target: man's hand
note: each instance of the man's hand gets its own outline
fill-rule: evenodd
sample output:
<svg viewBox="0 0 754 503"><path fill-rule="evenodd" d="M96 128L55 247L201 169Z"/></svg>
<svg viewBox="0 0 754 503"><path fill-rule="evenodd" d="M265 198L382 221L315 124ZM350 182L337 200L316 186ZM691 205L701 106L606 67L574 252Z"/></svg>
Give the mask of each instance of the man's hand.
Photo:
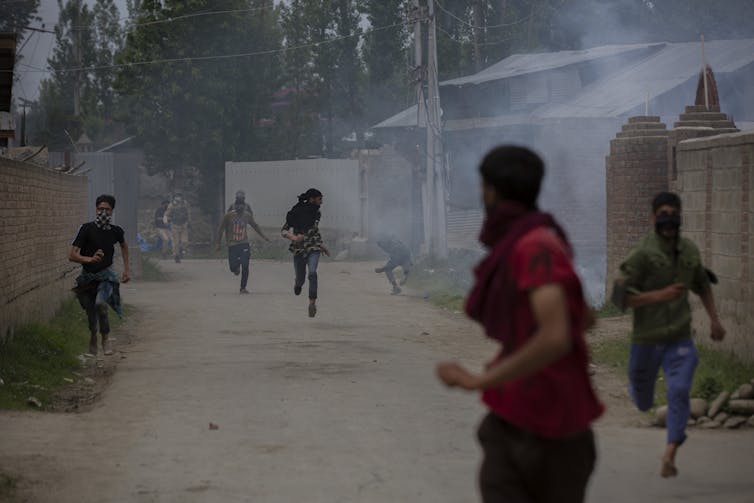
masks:
<svg viewBox="0 0 754 503"><path fill-rule="evenodd" d="M473 390L477 389L479 385L479 381L478 377L466 370L466 369L456 362L445 362L438 364L436 371L438 376L443 383L449 387L459 387L466 390Z"/></svg>
<svg viewBox="0 0 754 503"><path fill-rule="evenodd" d="M100 249L98 249L93 256L89 258L88 262L91 263L96 263L101 262L104 256L104 251Z"/></svg>
<svg viewBox="0 0 754 503"><path fill-rule="evenodd" d="M122 274L121 281L122 283L126 283L130 281L130 276L129 271L124 271Z"/></svg>
<svg viewBox="0 0 754 503"><path fill-rule="evenodd" d="M712 320L710 323L711 334L711 338L715 341L721 341L725 338L726 332L719 320Z"/></svg>
<svg viewBox="0 0 754 503"><path fill-rule="evenodd" d="M657 298L658 302L667 302L675 300L683 296L686 291L686 286L682 283L675 283L657 291Z"/></svg>
<svg viewBox="0 0 754 503"><path fill-rule="evenodd" d="M323 246L321 246L321 249L324 254L328 257L332 256L330 254L330 253L329 249Z"/></svg>

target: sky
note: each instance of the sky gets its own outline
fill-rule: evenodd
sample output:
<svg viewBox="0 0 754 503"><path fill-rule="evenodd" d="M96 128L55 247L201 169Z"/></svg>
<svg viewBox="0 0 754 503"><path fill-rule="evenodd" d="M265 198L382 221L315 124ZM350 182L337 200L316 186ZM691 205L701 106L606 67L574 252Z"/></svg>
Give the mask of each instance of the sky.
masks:
<svg viewBox="0 0 754 503"><path fill-rule="evenodd" d="M29 32L24 40L25 45L20 53L23 57L23 63L36 68L45 68L47 60L52 53L54 41L54 33ZM19 66L18 71L22 72L20 80L14 89L14 96L30 100L36 100L38 96L40 83L47 74L31 70L24 66ZM57 22L59 12L57 0L41 0L38 14L42 22L32 22L30 26L52 30ZM121 18L127 17L126 0L114 0L121 13ZM94 0L86 0L86 4L93 5Z"/></svg>

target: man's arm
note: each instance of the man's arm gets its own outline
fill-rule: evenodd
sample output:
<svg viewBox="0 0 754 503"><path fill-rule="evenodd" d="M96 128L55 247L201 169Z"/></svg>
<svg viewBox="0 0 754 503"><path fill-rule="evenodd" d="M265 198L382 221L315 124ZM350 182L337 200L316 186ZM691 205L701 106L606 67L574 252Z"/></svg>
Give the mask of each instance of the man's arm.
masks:
<svg viewBox="0 0 754 503"><path fill-rule="evenodd" d="M220 223L217 233L216 243L216 249L220 249L223 234L224 234L226 227L227 214L225 214L221 220Z"/></svg>
<svg viewBox="0 0 754 503"><path fill-rule="evenodd" d="M94 256L90 257L81 255L79 247L73 245L69 253L69 261L81 264L95 263L101 261L104 254L101 250L97 251Z"/></svg>
<svg viewBox="0 0 754 503"><path fill-rule="evenodd" d="M667 302L674 300L682 296L686 290L684 283L675 283L661 289L644 292L634 293L627 293L626 298L626 306L634 308L651 304Z"/></svg>
<svg viewBox="0 0 754 503"><path fill-rule="evenodd" d="M498 386L503 383L532 375L566 355L572 348L573 343L570 332L568 306L565 292L560 284L547 284L532 290L529 296L530 305L538 328L531 338L521 349L509 356L502 359L480 375L472 374L455 362L440 363L437 370L439 376L447 386L458 386L468 390L485 389Z"/></svg>
<svg viewBox="0 0 754 503"><path fill-rule="evenodd" d="M705 309L710 319L711 338L716 341L720 341L724 339L726 332L719 319L711 287L709 287L700 294L700 298Z"/></svg>
<svg viewBox="0 0 754 503"><path fill-rule="evenodd" d="M173 206L171 203L166 209L163 215L163 223L165 224L169 224Z"/></svg>
<svg viewBox="0 0 754 503"><path fill-rule="evenodd" d="M269 242L271 240L265 236L261 229L255 221L252 214L247 215L247 221L250 226L254 229L256 233L262 237L265 240Z"/></svg>
<svg viewBox="0 0 754 503"><path fill-rule="evenodd" d="M124 239L120 244L123 262L123 271L121 281L126 284L130 279L129 260L129 249L127 244Z"/></svg>

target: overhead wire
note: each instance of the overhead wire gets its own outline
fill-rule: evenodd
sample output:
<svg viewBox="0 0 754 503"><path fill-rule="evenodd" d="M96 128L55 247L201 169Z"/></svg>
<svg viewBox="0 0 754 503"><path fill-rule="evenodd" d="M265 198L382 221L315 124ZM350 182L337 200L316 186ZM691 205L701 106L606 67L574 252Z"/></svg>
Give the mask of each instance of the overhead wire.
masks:
<svg viewBox="0 0 754 503"><path fill-rule="evenodd" d="M474 29L491 29L507 27L514 26L522 23L528 21L531 16L531 13L525 17L516 20L508 23L503 23L495 25L490 25L476 26L461 18L456 15L443 6L441 2L435 0L435 5L443 12L452 18L460 22L465 25Z"/></svg>

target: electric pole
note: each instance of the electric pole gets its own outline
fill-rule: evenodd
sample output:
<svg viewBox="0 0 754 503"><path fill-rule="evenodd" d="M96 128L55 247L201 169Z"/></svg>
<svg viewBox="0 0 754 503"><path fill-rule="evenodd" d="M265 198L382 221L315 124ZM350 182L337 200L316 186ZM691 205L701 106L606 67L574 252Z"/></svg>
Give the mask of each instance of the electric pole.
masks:
<svg viewBox="0 0 754 503"><path fill-rule="evenodd" d="M75 15L74 22L72 27L73 47L74 58L77 68L74 74L74 87L73 91L74 107L74 117L80 117L80 75L81 61L80 18L81 2L77 1L75 4Z"/></svg>
<svg viewBox="0 0 754 503"><path fill-rule="evenodd" d="M430 233L429 250L431 255L439 259L447 259L446 191L444 157L442 139L442 126L437 64L436 21L434 6L434 0L428 0L427 88L427 177L428 199L430 210Z"/></svg>

